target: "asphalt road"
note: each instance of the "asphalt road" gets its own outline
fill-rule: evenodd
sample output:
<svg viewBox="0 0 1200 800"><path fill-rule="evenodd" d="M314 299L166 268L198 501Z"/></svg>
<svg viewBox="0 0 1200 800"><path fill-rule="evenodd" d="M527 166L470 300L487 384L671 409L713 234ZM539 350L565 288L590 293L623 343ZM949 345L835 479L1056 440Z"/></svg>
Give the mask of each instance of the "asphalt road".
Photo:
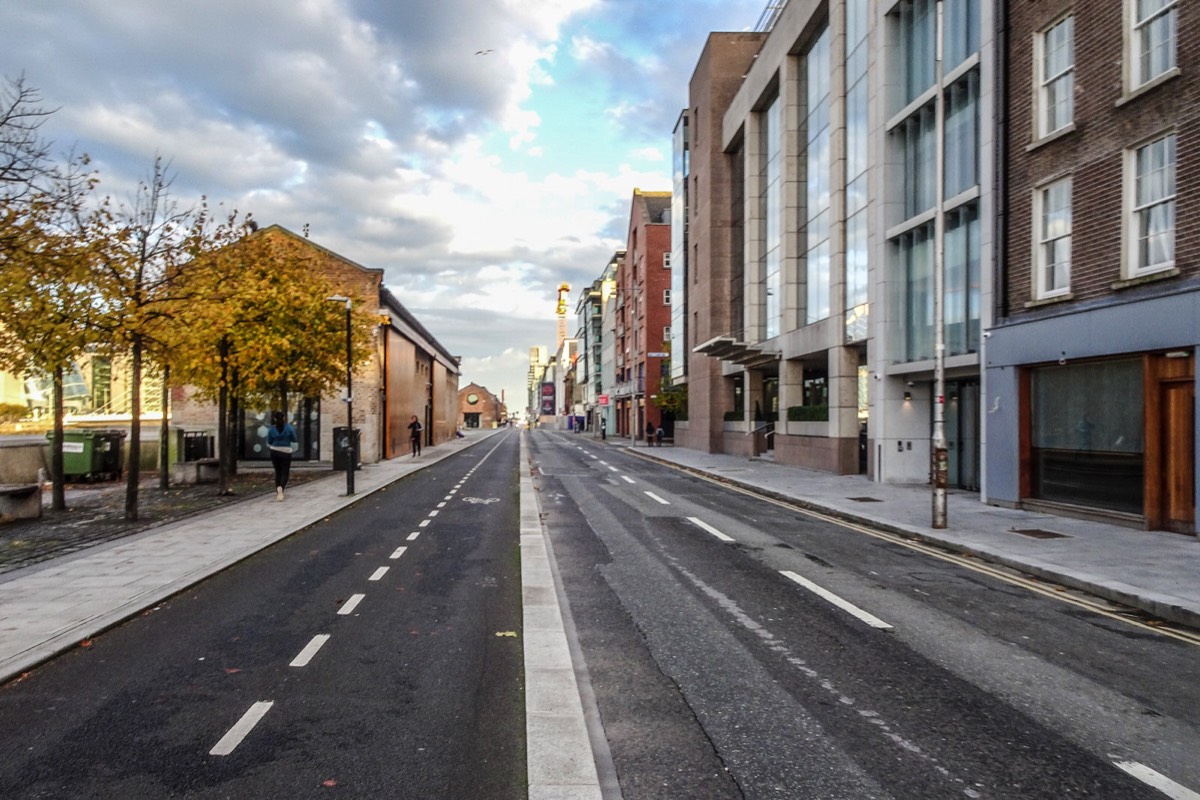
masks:
<svg viewBox="0 0 1200 800"><path fill-rule="evenodd" d="M526 795L517 487L518 437L504 434L415 474L187 591L0 690L0 797L9 798L517 798Z"/></svg>
<svg viewBox="0 0 1200 800"><path fill-rule="evenodd" d="M539 497L623 798L1184 798L1200 786L1200 652L1196 645L1073 603L1071 593L1009 579L705 481L570 434L537 431L530 437Z"/></svg>

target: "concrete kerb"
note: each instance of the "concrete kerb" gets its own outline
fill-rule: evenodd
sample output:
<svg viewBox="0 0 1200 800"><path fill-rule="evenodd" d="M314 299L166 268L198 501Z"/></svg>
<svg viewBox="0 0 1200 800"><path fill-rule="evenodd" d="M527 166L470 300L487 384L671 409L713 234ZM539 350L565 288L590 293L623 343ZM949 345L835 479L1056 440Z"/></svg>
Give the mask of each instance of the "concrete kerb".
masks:
<svg viewBox="0 0 1200 800"><path fill-rule="evenodd" d="M520 462L520 544L523 606L523 645L526 693L527 786L529 800L601 800L604 796L597 761L604 761L602 730L597 732L598 715L589 699L587 670L574 638L569 610L564 605L552 549L542 519L540 504L533 483L526 442L522 435Z"/></svg>
<svg viewBox="0 0 1200 800"><path fill-rule="evenodd" d="M711 473L631 448L628 452L642 458L719 483L843 521L908 538L951 553L966 555L1011 569L1022 574L1064 586L1184 626L1200 629L1200 614L1179 605L1170 598L1157 596L1118 585L1102 583L1075 575L1056 565L1042 565L1027 559L1014 558L1004 552L955 540L948 535L938 535L913 527L847 511L760 487L750 483Z"/></svg>
<svg viewBox="0 0 1200 800"><path fill-rule="evenodd" d="M488 434L477 439L473 438L456 448L437 453L436 457L414 465L417 469L403 471L391 476L381 476L375 485L365 485L352 496L337 495L331 504L304 519L300 523L208 562L170 582L144 591L125 602L56 631L48 638L14 655L0 659L0 683L6 682L77 646L80 642L99 635L203 581L280 542L309 528L348 507L424 468L480 443L495 434ZM80 560L99 549L108 550L135 543L140 539L168 533L172 527L184 527L205 516L204 511L180 520L163 524L122 539L106 543L65 557L73 561ZM303 486L317 486L344 475L340 472L332 472L327 476L310 481ZM262 498L254 497L241 502L227 505L219 510L226 512ZM36 572L54 562L28 568Z"/></svg>

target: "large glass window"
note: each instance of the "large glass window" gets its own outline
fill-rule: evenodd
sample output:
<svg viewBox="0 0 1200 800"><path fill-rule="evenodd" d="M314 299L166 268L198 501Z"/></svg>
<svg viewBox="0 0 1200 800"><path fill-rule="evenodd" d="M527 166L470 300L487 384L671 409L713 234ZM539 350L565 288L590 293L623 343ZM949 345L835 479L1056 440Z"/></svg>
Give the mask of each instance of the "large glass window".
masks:
<svg viewBox="0 0 1200 800"><path fill-rule="evenodd" d="M1041 499L1139 514L1143 513L1144 447L1143 437L1144 425L1142 362L1136 358L1113 361L1038 368L1032 371L1030 407L1031 476L1033 496Z"/></svg>
<svg viewBox="0 0 1200 800"><path fill-rule="evenodd" d="M1131 262L1134 275L1169 269L1174 265L1175 218L1176 212L1175 195L1176 136L1171 134L1139 148L1133 152L1133 202L1130 224Z"/></svg>
<svg viewBox="0 0 1200 800"><path fill-rule="evenodd" d="M1175 67L1176 63L1177 19L1177 0L1132 0L1133 4L1131 45L1132 79L1132 88L1136 88Z"/></svg>
<svg viewBox="0 0 1200 800"><path fill-rule="evenodd" d="M979 227L977 208L973 203L948 212L946 217L944 259L945 281L945 299L943 313L947 354L954 355L978 351L981 293Z"/></svg>
<svg viewBox="0 0 1200 800"><path fill-rule="evenodd" d="M1037 190L1035 197L1035 228L1037 237L1035 290L1038 297L1051 297L1069 292L1070 282L1072 220L1072 181L1068 177Z"/></svg>
<svg viewBox="0 0 1200 800"><path fill-rule="evenodd" d="M979 19L978 0L945 0L943 15L944 32L943 47L944 69L949 72L964 61L978 49L979 32Z"/></svg>
<svg viewBox="0 0 1200 800"><path fill-rule="evenodd" d="M910 103L933 85L936 71L936 0L906 0L898 5L899 37L901 45L901 69L904 85L903 105Z"/></svg>
<svg viewBox="0 0 1200 800"><path fill-rule="evenodd" d="M1073 28L1073 16L1068 16L1041 34L1040 45L1036 50L1038 54L1037 69L1039 86L1038 136L1046 136L1069 125L1073 118L1074 69Z"/></svg>
<svg viewBox="0 0 1200 800"><path fill-rule="evenodd" d="M671 314L672 332L670 350L675 356L670 360L672 380L681 381L686 377L688 370L688 314L687 291L689 267L694 268L688 261L689 247L688 231L689 207L687 191L689 164L688 116L684 114L680 119L673 136L673 183L671 229L672 249L670 254L671 284L673 301Z"/></svg>
<svg viewBox="0 0 1200 800"><path fill-rule="evenodd" d="M783 257L782 216L783 212L782 158L782 103L777 97L762 115L763 162L761 210L763 215L762 228L764 251L762 268L764 297L764 337L768 339L778 336L781 331L781 316L783 293L782 261Z"/></svg>
<svg viewBox="0 0 1200 800"><path fill-rule="evenodd" d="M935 108L932 101L915 113L898 126L897 130L903 144L904 178L904 218L910 218L933 207L936 201L936 141Z"/></svg>
<svg viewBox="0 0 1200 800"><path fill-rule="evenodd" d="M847 50L846 79L848 87L845 104L846 147L845 238L845 332L847 341L862 341L868 336L868 273L867 174L869 156L867 55L868 45L867 24L870 12L869 0L847 0Z"/></svg>
<svg viewBox="0 0 1200 800"><path fill-rule="evenodd" d="M951 197L978 184L978 153L979 147L978 102L978 70L972 70L946 89L945 102L945 164L944 189L946 197Z"/></svg>
<svg viewBox="0 0 1200 800"><path fill-rule="evenodd" d="M898 237L897 242L899 264L903 272L904 295L903 300L905 340L904 360L909 361L933 358L934 287L933 282L933 225L921 226Z"/></svg>
<svg viewBox="0 0 1200 800"><path fill-rule="evenodd" d="M830 36L827 28L815 41L806 56L807 109L806 126L807 139L806 254L806 324L829 318L831 312L830 185L831 156L830 151L830 89L831 59Z"/></svg>

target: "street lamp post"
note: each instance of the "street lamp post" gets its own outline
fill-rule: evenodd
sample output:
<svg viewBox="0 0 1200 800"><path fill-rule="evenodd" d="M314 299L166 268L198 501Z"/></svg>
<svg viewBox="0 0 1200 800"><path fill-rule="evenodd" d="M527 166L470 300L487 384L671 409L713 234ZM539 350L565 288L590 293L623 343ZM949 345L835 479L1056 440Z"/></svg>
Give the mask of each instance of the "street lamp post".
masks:
<svg viewBox="0 0 1200 800"><path fill-rule="evenodd" d="M933 493L932 500L932 529L945 529L947 525L948 449L945 431L945 368L946 346L944 324L945 320L944 203L945 112L942 82L944 75L943 51L944 43L943 1L937 0L935 24L935 132L936 142L934 246L934 370L932 456Z"/></svg>
<svg viewBox="0 0 1200 800"><path fill-rule="evenodd" d="M352 398L352 317L352 301L347 297L338 295L325 298L331 302L345 303L346 327L346 394L344 399L347 410L347 432L348 442L347 447L346 478L347 496L355 495L354 474L357 461L357 451L353 425Z"/></svg>

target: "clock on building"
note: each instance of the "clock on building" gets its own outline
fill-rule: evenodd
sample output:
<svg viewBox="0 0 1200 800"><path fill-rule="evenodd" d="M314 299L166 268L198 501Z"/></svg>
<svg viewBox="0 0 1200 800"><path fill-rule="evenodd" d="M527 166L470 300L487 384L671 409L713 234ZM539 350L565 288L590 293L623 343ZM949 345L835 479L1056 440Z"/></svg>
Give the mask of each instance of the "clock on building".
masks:
<svg viewBox="0 0 1200 800"><path fill-rule="evenodd" d="M479 399L478 395L474 393L469 393L466 398L468 404L474 405L478 403Z"/></svg>

